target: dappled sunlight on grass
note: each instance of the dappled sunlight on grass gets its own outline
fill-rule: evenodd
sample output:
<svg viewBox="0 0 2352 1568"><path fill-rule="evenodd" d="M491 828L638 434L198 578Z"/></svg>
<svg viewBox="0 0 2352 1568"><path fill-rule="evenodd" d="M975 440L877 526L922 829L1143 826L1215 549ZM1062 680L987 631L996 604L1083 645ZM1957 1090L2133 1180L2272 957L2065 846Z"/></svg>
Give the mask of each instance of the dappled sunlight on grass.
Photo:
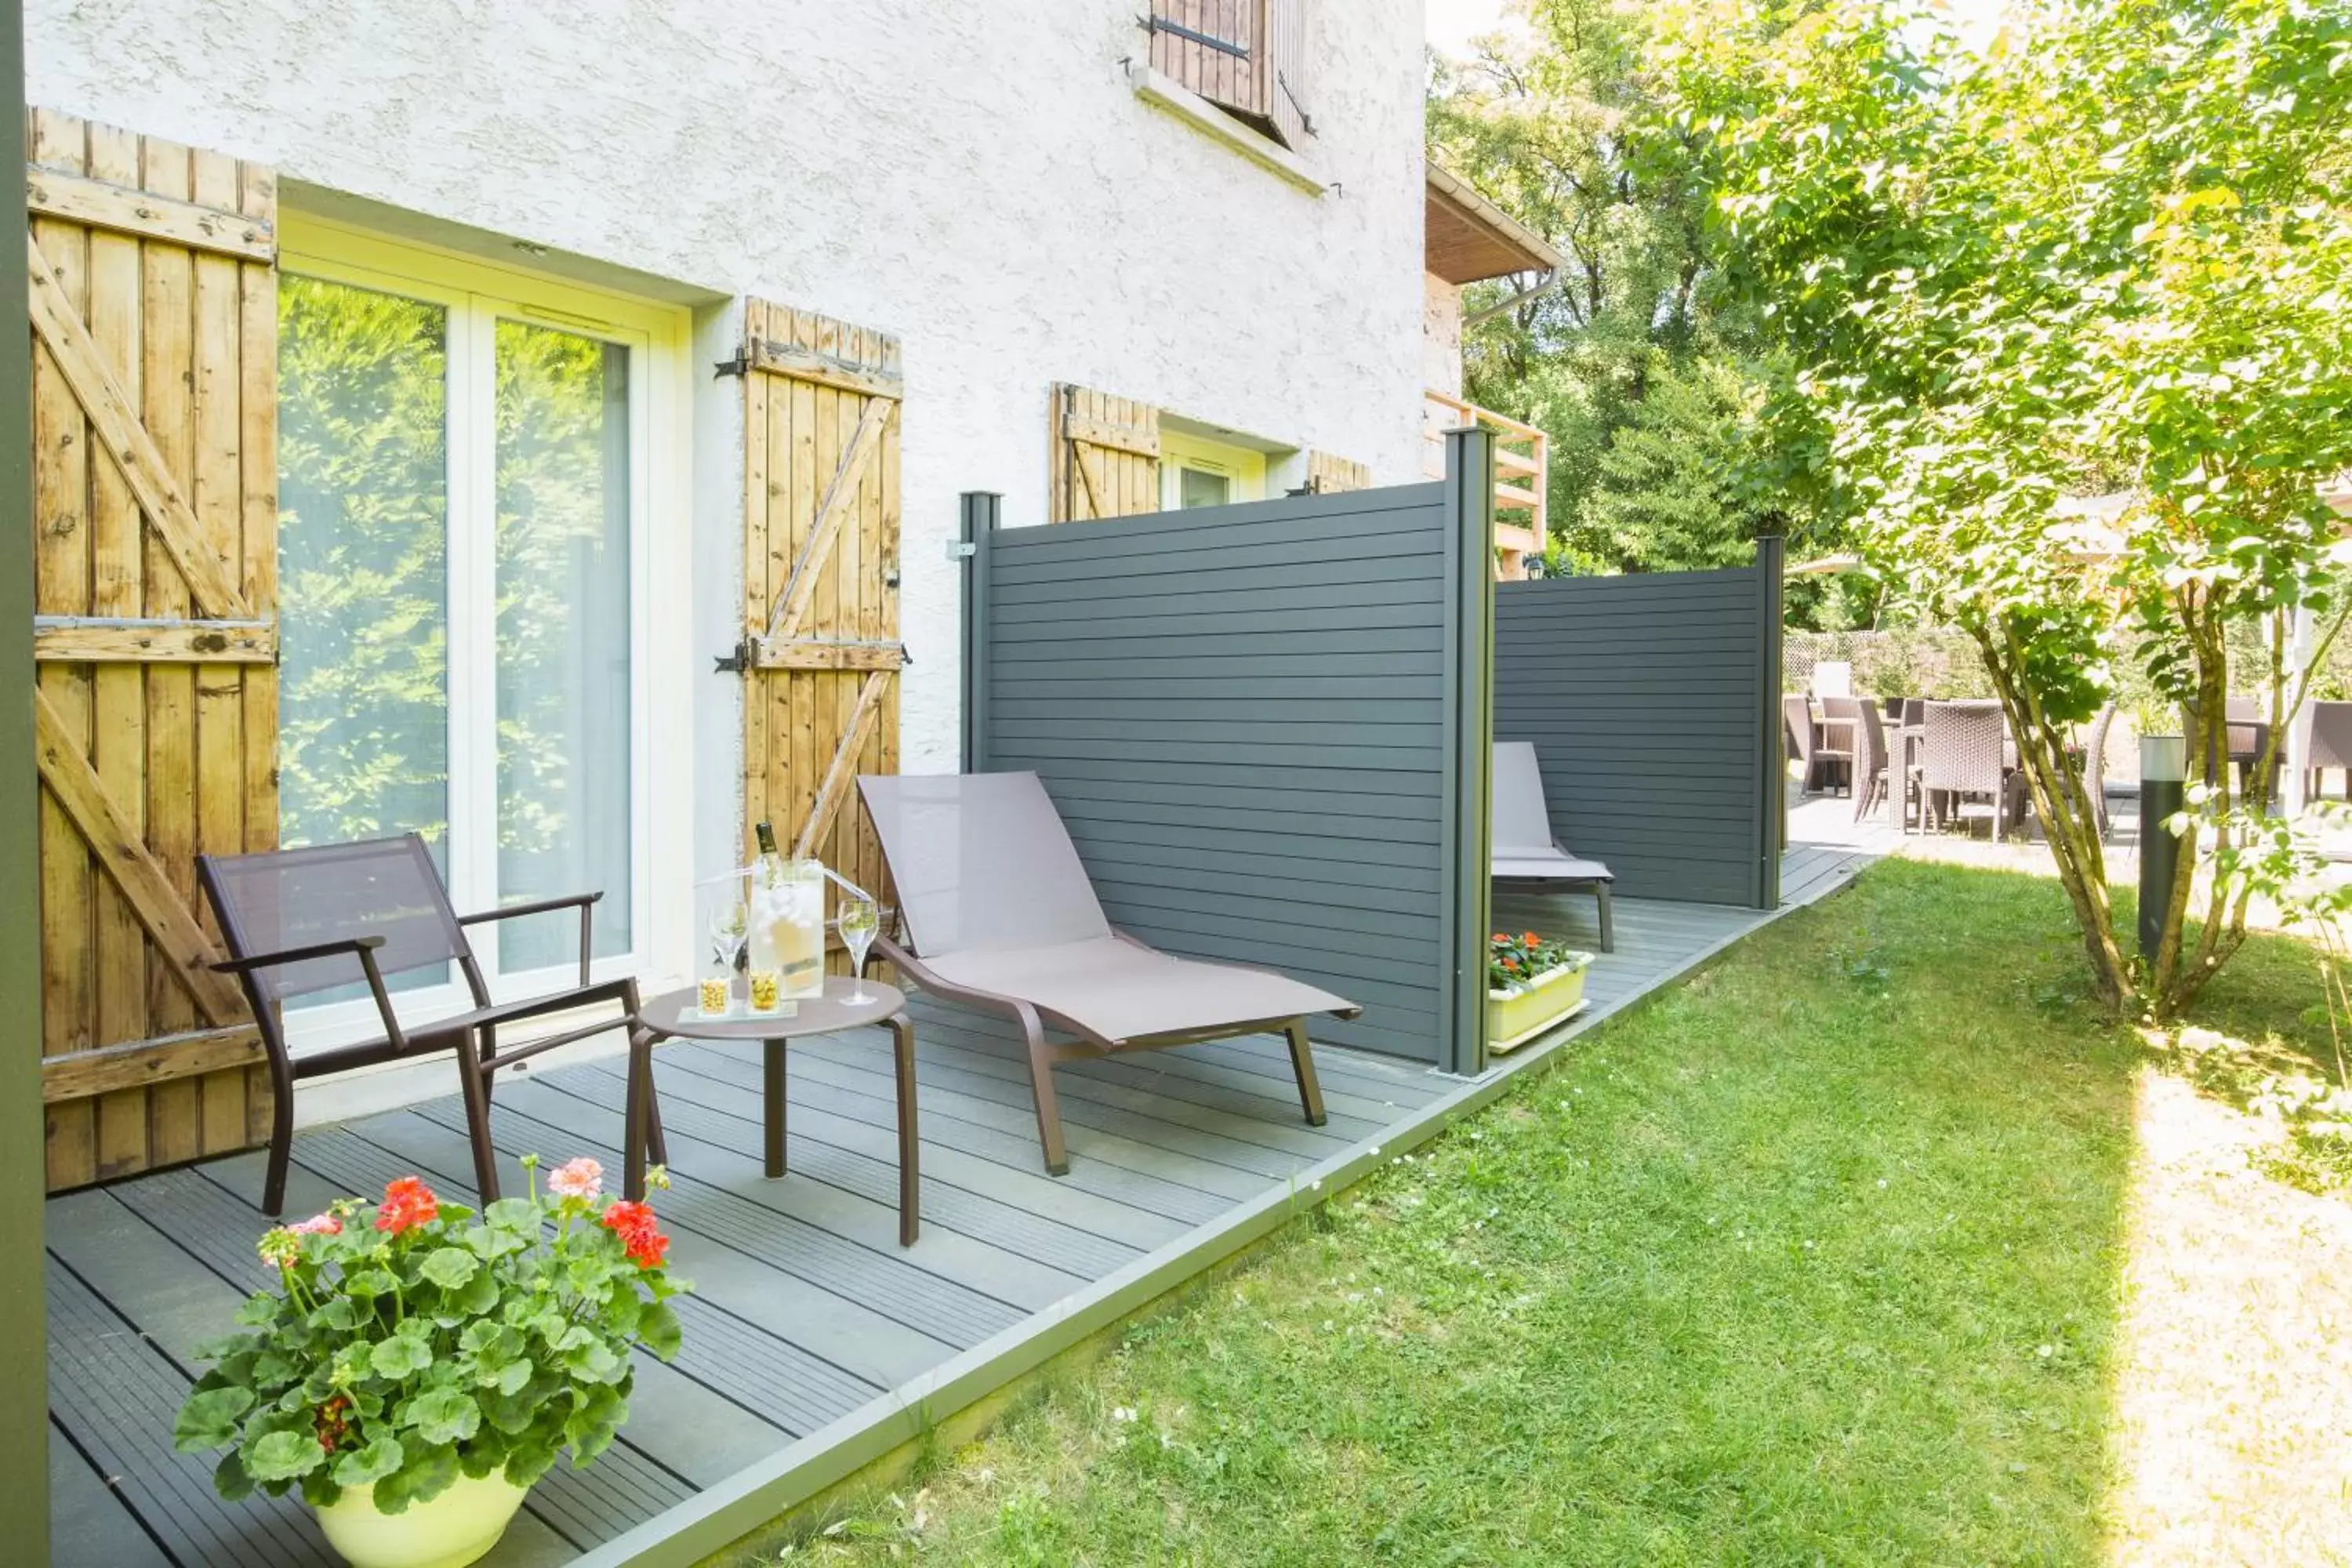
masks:
<svg viewBox="0 0 2352 1568"><path fill-rule="evenodd" d="M2216 1563L2304 1568L2352 1562L2352 1204L2289 1188L2264 1173L2282 1131L2202 1096L2183 1079L2149 1068L2137 1087L2141 1152L2136 1174L2126 1313L2116 1387L2115 1530L2109 1556L2116 1568L2195 1568Z"/></svg>

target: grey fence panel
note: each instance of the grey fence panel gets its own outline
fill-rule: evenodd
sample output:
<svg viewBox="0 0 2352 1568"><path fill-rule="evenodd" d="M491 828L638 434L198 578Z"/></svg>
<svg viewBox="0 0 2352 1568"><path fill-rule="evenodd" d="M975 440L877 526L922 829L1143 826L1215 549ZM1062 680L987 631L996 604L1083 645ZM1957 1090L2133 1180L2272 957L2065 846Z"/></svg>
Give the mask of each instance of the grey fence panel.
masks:
<svg viewBox="0 0 2352 1568"><path fill-rule="evenodd" d="M966 768L1037 771L1053 795L1114 924L1167 952L1276 968L1360 1002L1361 1019L1314 1024L1317 1037L1434 1063L1452 1060L1461 962L1445 909L1460 839L1447 709L1456 684L1458 517L1445 484L1433 483L1046 527L999 529L993 498L967 497Z"/></svg>
<svg viewBox="0 0 2352 1568"><path fill-rule="evenodd" d="M1558 837L1575 852L1609 864L1620 895L1768 907L1778 903L1780 741L1777 718L1780 568L1778 541L1766 542L1756 566L1715 572L1549 579L1496 586L1494 710L1496 739L1535 742Z"/></svg>

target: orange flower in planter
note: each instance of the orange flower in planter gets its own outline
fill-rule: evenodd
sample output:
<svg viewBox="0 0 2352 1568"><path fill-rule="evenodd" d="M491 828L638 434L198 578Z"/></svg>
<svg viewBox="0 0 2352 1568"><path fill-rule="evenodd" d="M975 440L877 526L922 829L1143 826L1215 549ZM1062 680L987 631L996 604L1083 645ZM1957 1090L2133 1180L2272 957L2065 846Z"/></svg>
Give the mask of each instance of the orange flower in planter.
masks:
<svg viewBox="0 0 2352 1568"><path fill-rule="evenodd" d="M619 1199L607 1206L600 1222L619 1236L630 1258L642 1268L658 1268L665 1259L669 1239L656 1231L656 1215L647 1204Z"/></svg>
<svg viewBox="0 0 2352 1568"><path fill-rule="evenodd" d="M376 1229L394 1236L434 1220L438 1214L437 1198L417 1177L412 1175L399 1178L389 1184L375 1220Z"/></svg>

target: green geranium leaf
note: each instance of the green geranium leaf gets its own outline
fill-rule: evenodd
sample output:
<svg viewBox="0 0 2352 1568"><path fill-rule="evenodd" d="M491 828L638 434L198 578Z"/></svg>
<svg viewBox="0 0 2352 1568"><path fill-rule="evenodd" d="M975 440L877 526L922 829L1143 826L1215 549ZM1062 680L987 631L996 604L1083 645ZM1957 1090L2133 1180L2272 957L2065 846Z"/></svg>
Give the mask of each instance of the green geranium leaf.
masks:
<svg viewBox="0 0 2352 1568"><path fill-rule="evenodd" d="M224 1386L193 1394L182 1408L174 1423L173 1446L181 1452L201 1452L233 1443L237 1437L238 1422L257 1403L251 1390L239 1386Z"/></svg>
<svg viewBox="0 0 2352 1568"><path fill-rule="evenodd" d="M498 1367L493 1384L500 1394L509 1396L520 1394L530 1382L535 1371L534 1363L528 1358L519 1358Z"/></svg>
<svg viewBox="0 0 2352 1568"><path fill-rule="evenodd" d="M447 1290L458 1290L474 1279L480 1268L480 1262L470 1253L461 1247L445 1246L427 1255L419 1268L419 1273L422 1278Z"/></svg>
<svg viewBox="0 0 2352 1568"><path fill-rule="evenodd" d="M397 1436L386 1434L376 1438L362 1449L343 1455L334 1467L333 1479L338 1485L347 1487L371 1485L400 1469L406 1458Z"/></svg>
<svg viewBox="0 0 2352 1568"><path fill-rule="evenodd" d="M233 1502L240 1500L251 1495L255 1489L254 1482L245 1468L241 1455L234 1448L222 1457L214 1476L216 1490L224 1500Z"/></svg>
<svg viewBox="0 0 2352 1568"><path fill-rule="evenodd" d="M407 1334L396 1334L375 1344L370 1354L370 1365L376 1375L394 1381L401 1381L429 1367L434 1360L431 1346L420 1338Z"/></svg>
<svg viewBox="0 0 2352 1568"><path fill-rule="evenodd" d="M255 1481L263 1484L291 1481L324 1465L327 1457L314 1436L299 1430L277 1430L263 1435L243 1456L245 1471Z"/></svg>
<svg viewBox="0 0 2352 1568"><path fill-rule="evenodd" d="M636 1331L637 1338L662 1361L668 1362L676 1356L682 1345L682 1327L675 1310L666 1300L649 1304L640 1316Z"/></svg>
<svg viewBox="0 0 2352 1568"><path fill-rule="evenodd" d="M428 1444L441 1445L459 1443L472 1436L480 1424L481 1411L474 1399L461 1390L443 1386L421 1394L407 1405L406 1420Z"/></svg>
<svg viewBox="0 0 2352 1568"><path fill-rule="evenodd" d="M342 1288L349 1296L363 1300L395 1294L398 1283L390 1272L379 1268L369 1268L346 1276Z"/></svg>
<svg viewBox="0 0 2352 1568"><path fill-rule="evenodd" d="M623 1365L622 1359L605 1342L593 1337L566 1352L562 1358L564 1368L576 1376L596 1383L609 1383L616 1378Z"/></svg>

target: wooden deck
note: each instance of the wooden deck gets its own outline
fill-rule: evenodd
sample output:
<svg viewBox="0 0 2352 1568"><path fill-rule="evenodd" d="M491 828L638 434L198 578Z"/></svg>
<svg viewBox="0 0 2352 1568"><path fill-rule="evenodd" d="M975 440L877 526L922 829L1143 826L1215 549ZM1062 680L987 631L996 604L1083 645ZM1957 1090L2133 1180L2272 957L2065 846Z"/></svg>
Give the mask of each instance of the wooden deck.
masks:
<svg viewBox="0 0 2352 1568"><path fill-rule="evenodd" d="M676 1185L659 1203L692 1295L682 1302L686 1348L672 1364L640 1359L632 1416L620 1441L589 1471L556 1470L538 1487L489 1565L688 1563L1140 1305L1488 1100L1563 1039L1527 1047L1474 1081L1361 1053L1317 1048L1330 1121L1319 1130L1300 1123L1283 1046L1273 1038L1210 1044L1059 1069L1073 1169L1064 1180L1044 1174L1018 1047L990 1021L925 1005L918 1013L925 1229L914 1249L896 1246L893 1097L887 1035L877 1030L796 1044L791 1055L789 1175L766 1180L760 1163L760 1071L753 1048L676 1042L656 1058ZM111 1568L332 1564L309 1512L290 1501L218 1501L208 1458L173 1454L169 1434L201 1341L224 1331L242 1294L264 1282L254 1250L262 1158L249 1153L61 1196L47 1203L54 1563ZM412 1172L452 1194L471 1188L463 1122L455 1097L299 1136L288 1212L297 1215ZM1619 900L1618 950L1595 964L1580 1033L1772 918L1750 910ZM623 1083L613 1062L502 1078L493 1131L505 1155L593 1153L618 1170ZM1789 851L1782 882L1787 909L1832 890L1870 856L1860 846L1802 845ZM1499 921L1593 940L1591 898L1499 900Z"/></svg>

